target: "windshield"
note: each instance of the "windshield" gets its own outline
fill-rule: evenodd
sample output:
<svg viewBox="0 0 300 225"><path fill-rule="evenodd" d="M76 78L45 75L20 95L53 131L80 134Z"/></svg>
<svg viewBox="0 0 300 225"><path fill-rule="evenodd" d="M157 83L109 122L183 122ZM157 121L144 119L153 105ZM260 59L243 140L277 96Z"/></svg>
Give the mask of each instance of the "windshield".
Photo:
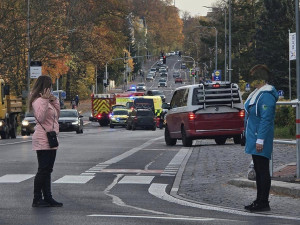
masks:
<svg viewBox="0 0 300 225"><path fill-rule="evenodd" d="M60 118L63 117L78 117L78 115L77 111L61 111L60 114Z"/></svg>
<svg viewBox="0 0 300 225"><path fill-rule="evenodd" d="M33 113L31 112L27 112L26 114L25 112L25 117L34 117Z"/></svg>
<svg viewBox="0 0 300 225"><path fill-rule="evenodd" d="M153 116L153 112L151 111L137 111L137 115L140 116Z"/></svg>
<svg viewBox="0 0 300 225"><path fill-rule="evenodd" d="M142 83L138 83L137 86L144 86L146 84Z"/></svg>
<svg viewBox="0 0 300 225"><path fill-rule="evenodd" d="M164 94L160 91L152 91L152 94L155 95L162 95Z"/></svg>
<svg viewBox="0 0 300 225"><path fill-rule="evenodd" d="M115 111L114 110L113 115L128 115L128 111L126 110L121 110L119 111Z"/></svg>

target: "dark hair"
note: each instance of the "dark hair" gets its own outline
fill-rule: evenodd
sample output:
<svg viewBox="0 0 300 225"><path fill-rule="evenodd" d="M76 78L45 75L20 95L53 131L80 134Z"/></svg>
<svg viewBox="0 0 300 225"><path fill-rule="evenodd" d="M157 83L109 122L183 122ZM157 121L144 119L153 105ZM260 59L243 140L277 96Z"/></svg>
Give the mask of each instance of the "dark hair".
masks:
<svg viewBox="0 0 300 225"><path fill-rule="evenodd" d="M253 79L254 80L264 80L268 83L269 83L272 76L271 77L271 72L269 68L268 69L267 65L261 64L257 64L259 65L255 65L252 69L251 67L250 74L251 77L252 75Z"/></svg>
<svg viewBox="0 0 300 225"><path fill-rule="evenodd" d="M35 82L32 89L29 100L29 111L32 111L32 105L33 101L40 97L40 94L44 92L44 90L52 87L52 81L51 77L46 75L43 75L39 77L38 78Z"/></svg>

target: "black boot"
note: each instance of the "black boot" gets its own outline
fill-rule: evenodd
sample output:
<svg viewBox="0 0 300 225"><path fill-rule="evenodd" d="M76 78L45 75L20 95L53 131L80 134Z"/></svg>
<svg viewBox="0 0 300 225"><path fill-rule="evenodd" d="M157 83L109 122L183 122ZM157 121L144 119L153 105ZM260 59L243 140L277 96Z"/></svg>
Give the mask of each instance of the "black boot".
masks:
<svg viewBox="0 0 300 225"><path fill-rule="evenodd" d="M267 201L258 201L255 205L250 208L249 209L250 212L261 212L270 211L271 209L269 205L269 202Z"/></svg>
<svg viewBox="0 0 300 225"><path fill-rule="evenodd" d="M44 201L48 203L49 205L50 203L50 207L62 207L63 205L63 203L58 202L52 198L51 187L51 176L48 176L44 183L42 190L44 197Z"/></svg>
<svg viewBox="0 0 300 225"><path fill-rule="evenodd" d="M256 200L251 203L251 204L244 206L244 209L249 210L255 206L257 205L258 201Z"/></svg>
<svg viewBox="0 0 300 225"><path fill-rule="evenodd" d="M50 207L51 206L48 202L44 201L41 197L41 199L33 199L32 207Z"/></svg>

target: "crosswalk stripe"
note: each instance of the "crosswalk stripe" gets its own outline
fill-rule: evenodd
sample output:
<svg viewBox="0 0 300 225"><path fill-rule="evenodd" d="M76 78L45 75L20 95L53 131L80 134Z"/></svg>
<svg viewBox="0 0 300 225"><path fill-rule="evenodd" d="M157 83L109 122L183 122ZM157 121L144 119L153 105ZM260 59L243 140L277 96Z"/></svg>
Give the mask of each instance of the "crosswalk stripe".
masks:
<svg viewBox="0 0 300 225"><path fill-rule="evenodd" d="M34 174L7 174L1 177L0 178L0 183L19 183L23 181L27 180L35 176Z"/></svg>
<svg viewBox="0 0 300 225"><path fill-rule="evenodd" d="M88 182L89 181L94 178L94 176L90 176L84 175L85 176L78 175L80 176L76 175L67 175L59 179L52 183L59 183L76 184L84 184Z"/></svg>

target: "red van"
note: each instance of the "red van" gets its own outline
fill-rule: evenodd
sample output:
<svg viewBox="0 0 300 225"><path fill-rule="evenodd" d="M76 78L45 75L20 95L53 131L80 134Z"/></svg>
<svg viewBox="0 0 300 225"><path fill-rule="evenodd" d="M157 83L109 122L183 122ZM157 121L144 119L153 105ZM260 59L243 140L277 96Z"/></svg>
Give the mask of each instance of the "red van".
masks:
<svg viewBox="0 0 300 225"><path fill-rule="evenodd" d="M241 144L241 137L244 130L244 119L245 113L243 103L238 85L230 82L215 82L209 83L178 87L173 94L166 118L165 141L167 145L175 145L178 139L182 140L184 146L188 147L192 146L193 140L200 139L214 139L217 144L221 145L225 144L227 138L233 138L235 144Z"/></svg>

